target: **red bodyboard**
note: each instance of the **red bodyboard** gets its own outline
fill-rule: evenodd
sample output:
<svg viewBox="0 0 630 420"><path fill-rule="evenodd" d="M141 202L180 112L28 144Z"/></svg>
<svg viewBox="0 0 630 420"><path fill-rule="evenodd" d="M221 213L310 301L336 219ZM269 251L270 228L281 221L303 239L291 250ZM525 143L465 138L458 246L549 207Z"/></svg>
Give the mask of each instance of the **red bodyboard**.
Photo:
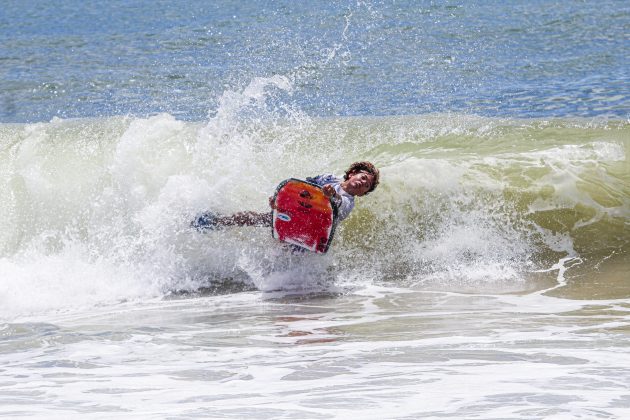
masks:
<svg viewBox="0 0 630 420"><path fill-rule="evenodd" d="M327 252L335 230L337 219L337 210L330 198L326 197L319 186L302 180L292 178L282 182L277 188L274 198L274 209L272 215L272 233L273 237L283 241L317 253L323 253Z"/></svg>

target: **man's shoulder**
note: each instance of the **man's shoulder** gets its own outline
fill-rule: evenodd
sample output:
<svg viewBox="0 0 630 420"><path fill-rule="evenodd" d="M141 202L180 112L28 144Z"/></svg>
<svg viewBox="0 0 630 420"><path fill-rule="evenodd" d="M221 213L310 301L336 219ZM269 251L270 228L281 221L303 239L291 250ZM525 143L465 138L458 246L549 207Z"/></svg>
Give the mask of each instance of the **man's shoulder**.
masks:
<svg viewBox="0 0 630 420"><path fill-rule="evenodd" d="M340 183L342 180L342 178L338 177L333 174L322 174L312 177L308 177L307 176L306 181L322 186L329 184Z"/></svg>

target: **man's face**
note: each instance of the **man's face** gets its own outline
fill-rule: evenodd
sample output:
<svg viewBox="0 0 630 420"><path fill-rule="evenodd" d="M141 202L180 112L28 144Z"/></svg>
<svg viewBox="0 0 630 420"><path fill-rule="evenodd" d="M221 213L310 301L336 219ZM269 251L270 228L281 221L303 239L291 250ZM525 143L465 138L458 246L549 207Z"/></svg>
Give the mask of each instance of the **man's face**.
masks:
<svg viewBox="0 0 630 420"><path fill-rule="evenodd" d="M354 196L362 196L366 194L371 188L372 184L374 181L374 177L372 174L362 171L350 173L348 178L343 184L343 189L348 193Z"/></svg>

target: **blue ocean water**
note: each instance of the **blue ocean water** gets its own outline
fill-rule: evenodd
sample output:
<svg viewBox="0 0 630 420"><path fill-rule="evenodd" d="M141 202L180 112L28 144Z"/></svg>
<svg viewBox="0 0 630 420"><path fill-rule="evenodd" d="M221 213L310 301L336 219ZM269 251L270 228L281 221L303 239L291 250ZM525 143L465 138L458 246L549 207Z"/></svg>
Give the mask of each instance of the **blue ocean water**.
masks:
<svg viewBox="0 0 630 420"><path fill-rule="evenodd" d="M177 2L139 0L96 3L73 0L51 2L4 0L0 13L0 122L46 122L53 117L70 118L130 114L138 116L167 112L182 120L203 120L215 109L222 91L243 88L255 77L286 76L293 82L294 91L274 96L280 104L290 103L312 116L414 115L435 112L453 112L491 116L528 117L606 116L625 119L630 111L630 3L621 1L452 1L264 2L198 1Z"/></svg>

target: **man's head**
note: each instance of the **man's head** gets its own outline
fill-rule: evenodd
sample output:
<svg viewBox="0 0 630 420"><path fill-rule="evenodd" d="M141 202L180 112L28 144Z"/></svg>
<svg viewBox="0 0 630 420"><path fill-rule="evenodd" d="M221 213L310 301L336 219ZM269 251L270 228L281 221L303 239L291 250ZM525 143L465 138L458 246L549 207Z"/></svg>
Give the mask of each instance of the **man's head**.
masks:
<svg viewBox="0 0 630 420"><path fill-rule="evenodd" d="M351 195L360 196L366 195L374 190L378 184L380 174L378 169L371 163L366 161L353 163L345 173L344 180L342 184L343 189Z"/></svg>

